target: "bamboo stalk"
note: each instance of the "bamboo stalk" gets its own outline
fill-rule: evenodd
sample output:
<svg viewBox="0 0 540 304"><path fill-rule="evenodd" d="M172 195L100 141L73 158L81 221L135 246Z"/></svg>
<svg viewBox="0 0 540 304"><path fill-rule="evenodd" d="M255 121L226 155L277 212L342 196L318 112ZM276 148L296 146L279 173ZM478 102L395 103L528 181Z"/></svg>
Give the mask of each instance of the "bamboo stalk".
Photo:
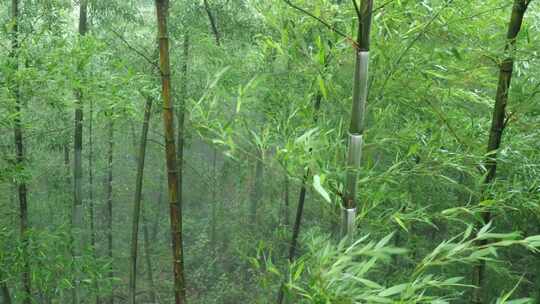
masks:
<svg viewBox="0 0 540 304"><path fill-rule="evenodd" d="M139 224L142 196L142 191L147 141L152 104L152 98L147 97L145 108L144 117L137 159L137 169L136 182L133 213L132 220L131 251L129 282L129 304L135 304L137 272L137 257ZM147 228L145 227L145 232L147 235Z"/></svg>
<svg viewBox="0 0 540 304"><path fill-rule="evenodd" d="M492 184L496 178L497 162L497 152L500 147L504 130L506 126L506 109L513 70L514 62L514 55L516 47L516 39L521 29L525 13L531 0L514 0L510 21L509 21L505 47L505 57L500 65L498 85L495 100L487 149L488 155L484 162L487 172L484 182L484 191L483 195L487 196L487 191L488 185ZM478 287L473 291L472 298L472 303L482 303L487 302L484 298L484 292L486 281L485 269L486 265L485 261L482 261L473 268L473 284ZM485 225L492 220L492 214L486 211L482 216ZM488 240L482 240L479 245L486 245Z"/></svg>
<svg viewBox="0 0 540 304"><path fill-rule="evenodd" d="M356 57L353 88L352 107L351 120L348 135L348 153L346 178L342 206L342 237L353 237L356 229L357 195L358 171L361 165L361 153L362 153L365 113L365 106L367 101L368 85L369 48L370 42L369 37L371 25L371 20L373 0L363 0L359 9L357 42Z"/></svg>
<svg viewBox="0 0 540 304"><path fill-rule="evenodd" d="M300 226L305 202L306 192L306 185L307 179L310 175L310 170L308 169L305 174L302 180L302 184L298 201L296 214L289 250L288 260L291 264L295 257L297 246L298 238L300 230ZM278 297L277 302L279 304L283 303L284 297L285 285L284 281L280 286L278 293Z"/></svg>
<svg viewBox="0 0 540 304"><path fill-rule="evenodd" d="M160 68L162 84L163 114L167 172L168 180L170 216L173 256L174 292L176 304L186 304L185 295L184 271L183 262L182 229L182 221L181 206L179 202L179 174L177 166L177 160L175 140L174 136L173 105L171 95L171 84L169 54L169 41L167 29L168 0L155 0L156 8L160 58Z"/></svg>

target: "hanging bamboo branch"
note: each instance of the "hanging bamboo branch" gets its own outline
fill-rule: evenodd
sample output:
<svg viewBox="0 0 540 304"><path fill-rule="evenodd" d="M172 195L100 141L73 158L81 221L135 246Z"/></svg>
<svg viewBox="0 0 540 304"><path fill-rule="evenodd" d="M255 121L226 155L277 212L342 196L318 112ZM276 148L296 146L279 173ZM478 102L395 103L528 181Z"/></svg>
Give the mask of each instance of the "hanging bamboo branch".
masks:
<svg viewBox="0 0 540 304"><path fill-rule="evenodd" d="M338 35L344 38L352 44L354 48L358 48L357 42L353 39L338 29L334 26L331 25L326 21L321 18L318 17L306 10L294 4L289 0L281 0L283 1L288 5L293 8L307 15L320 23Z"/></svg>
<svg viewBox="0 0 540 304"><path fill-rule="evenodd" d="M492 118L487 150L488 156L484 162L487 173L484 180L484 194L486 197L488 185L494 182L496 176L497 164L497 152L500 147L503 134L506 124L506 109L513 70L516 47L516 39L521 29L525 13L531 0L514 0L514 3L508 28L505 49L505 57L500 64L499 78ZM485 261L481 261L473 270L473 284L478 287L473 291L472 303L484 303L483 289L486 282L485 275L485 271L486 265ZM492 214L486 211L483 215L484 224L489 223L492 219ZM480 245L486 245L488 240L482 240Z"/></svg>
<svg viewBox="0 0 540 304"><path fill-rule="evenodd" d="M358 21L358 29L357 40L358 50L356 50L356 60L353 89L351 121L348 136L348 147L347 170L345 186L343 198L342 231L342 235L349 237L353 235L356 228L357 203L356 199L358 172L360 167L363 142L363 138L365 114L365 107L368 89L368 76L369 54L370 39L369 39L372 15L373 0L363 0L359 9L361 16Z"/></svg>

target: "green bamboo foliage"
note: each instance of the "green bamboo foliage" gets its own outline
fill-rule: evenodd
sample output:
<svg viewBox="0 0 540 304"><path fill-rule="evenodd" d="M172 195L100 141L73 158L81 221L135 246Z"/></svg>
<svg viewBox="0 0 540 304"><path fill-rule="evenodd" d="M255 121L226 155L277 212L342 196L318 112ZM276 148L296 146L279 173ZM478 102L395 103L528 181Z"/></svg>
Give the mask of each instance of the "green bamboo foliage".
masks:
<svg viewBox="0 0 540 304"><path fill-rule="evenodd" d="M348 147L347 170L345 186L345 191L343 196L342 235L349 237L353 235L356 228L357 200L356 201L357 191L358 170L361 164L361 158L363 143L365 108L367 98L368 86L369 47L370 43L369 38L370 31L373 0L362 0L359 11L358 32L357 41L355 45L356 57L356 62L354 76L351 121L348 134Z"/></svg>

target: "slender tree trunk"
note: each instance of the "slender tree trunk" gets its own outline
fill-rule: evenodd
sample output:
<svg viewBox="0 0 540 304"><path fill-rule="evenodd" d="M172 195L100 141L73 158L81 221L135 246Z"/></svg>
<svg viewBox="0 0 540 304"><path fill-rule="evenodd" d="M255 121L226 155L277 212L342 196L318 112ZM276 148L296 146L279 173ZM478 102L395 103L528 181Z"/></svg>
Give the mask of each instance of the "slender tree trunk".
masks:
<svg viewBox="0 0 540 304"><path fill-rule="evenodd" d="M148 225L149 225L148 221L146 217L143 212L142 216L143 226L144 248L145 254L145 258L147 273L147 277L150 289L149 294L149 299L151 303L156 303L156 296L154 280L153 275L153 271L151 261L150 239Z"/></svg>
<svg viewBox="0 0 540 304"><path fill-rule="evenodd" d="M91 248L94 260L97 260L96 245L95 217L94 189L93 168L93 102L94 101L90 100L89 119L89 126L88 130L89 134L89 152L88 156L89 176L89 193L90 231L90 236ZM99 284L98 280L95 280L94 287L96 291L96 304L100 304L101 302L99 295Z"/></svg>
<svg viewBox="0 0 540 304"><path fill-rule="evenodd" d="M147 98L144 117L139 148L137 163L137 169L136 184L132 222L131 251L130 270L129 293L129 304L135 304L137 271L137 254L138 242L139 220L140 215L142 191L144 167L147 142L147 138L149 127L149 122L151 114L152 100L149 96Z"/></svg>
<svg viewBox="0 0 540 304"><path fill-rule="evenodd" d="M114 122L111 114L108 130L108 164L107 169L108 173L107 180L107 236L107 248L108 256L111 262L111 263L108 275L112 286L114 276L113 257L113 234L112 230L113 214L113 202L112 204L113 196L113 163L114 141ZM106 300L108 304L114 304L114 285L110 295Z"/></svg>
<svg viewBox="0 0 540 304"><path fill-rule="evenodd" d="M360 167L363 142L365 107L368 90L368 75L369 53L370 40L369 38L371 25L373 0L362 0L359 11L358 22L358 31L356 55L356 63L354 77L351 120L348 137L348 149L347 174L343 198L342 236L352 237L356 229L357 199L356 201L357 188L358 170Z"/></svg>
<svg viewBox="0 0 540 304"><path fill-rule="evenodd" d="M301 219L302 219L305 200L306 192L306 183L310 173L308 168L303 178L297 207L296 216L294 224L293 229L289 250L288 261L290 262L294 261L296 252L297 244L298 237L300 232ZM278 298L277 303L279 304L283 303L284 298L285 282L283 282L280 287L278 293Z"/></svg>
<svg viewBox="0 0 540 304"><path fill-rule="evenodd" d="M75 110L74 152L73 174L74 188L74 201L72 219L73 256L75 273L74 291L74 296L73 303L78 304L81 302L80 285L82 275L78 264L81 258L84 242L82 233L83 229L82 181L82 154L83 132L83 98L82 91L79 87L75 92L76 101ZM82 38L87 32L87 0L80 0L79 15L79 34ZM80 73L82 76L82 67L79 67Z"/></svg>
<svg viewBox="0 0 540 304"><path fill-rule="evenodd" d="M506 123L506 108L513 70L514 60L514 55L516 48L516 38L520 31L526 10L532 0L514 0L511 18L508 26L507 39L505 47L505 57L500 65L499 77L497 90L493 112L489 139L487 149L488 155L485 161L485 166L487 170L487 174L484 181L485 187L484 196L487 196L488 186L494 182L496 176L497 164L497 152L500 147L501 142ZM473 284L478 287L473 292L472 303L480 303L487 302L484 293L484 289L486 282L485 273L486 263L483 261L474 267L473 274ZM483 213L483 219L486 224L491 221L492 217L490 212ZM481 245L487 244L487 240L482 240Z"/></svg>
<svg viewBox="0 0 540 304"><path fill-rule="evenodd" d="M19 201L20 223L20 231L22 246L23 265L22 278L23 289L25 293L23 301L26 304L30 304L32 300L31 281L30 277L31 273L29 261L28 248L28 231L29 227L28 220L27 191L26 181L17 181L17 189ZM13 89L15 101L14 132L14 142L16 150L16 162L19 168L25 168L25 155L23 137L22 125L21 121L22 117L22 106L20 98L20 88L18 82L14 76ZM10 56L13 62L14 72L19 69L19 58L18 54L19 48L19 40L18 42L19 30L18 26L19 20L19 0L12 0L12 20L13 24L11 46L12 47Z"/></svg>
<svg viewBox="0 0 540 304"><path fill-rule="evenodd" d="M174 134L173 107L172 99L169 54L169 43L167 27L168 5L168 0L155 0L156 8L158 32L160 57L160 70L162 82L163 116L165 139L166 161L168 180L171 231L173 256L174 290L176 304L186 304L185 293L182 235L182 217L180 201L181 191L179 195L179 173L177 167L177 158ZM181 116L183 118L183 112Z"/></svg>

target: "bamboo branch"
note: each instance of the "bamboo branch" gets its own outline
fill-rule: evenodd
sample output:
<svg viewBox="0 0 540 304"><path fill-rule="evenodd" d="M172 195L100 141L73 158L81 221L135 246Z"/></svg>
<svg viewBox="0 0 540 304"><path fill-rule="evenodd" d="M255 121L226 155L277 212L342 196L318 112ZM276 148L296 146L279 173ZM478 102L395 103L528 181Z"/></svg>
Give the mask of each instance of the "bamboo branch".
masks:
<svg viewBox="0 0 540 304"><path fill-rule="evenodd" d="M373 13L374 13L379 10L382 9L388 5L395 1L396 0L389 0L378 7L374 9L373 8Z"/></svg>
<svg viewBox="0 0 540 304"><path fill-rule="evenodd" d="M322 24L335 33L349 41L353 46L356 49L358 49L358 46L355 40L342 32L324 20L316 16L304 9L294 4L289 0L281 0L284 2L288 5L297 10L307 15L316 20L320 23Z"/></svg>
<svg viewBox="0 0 540 304"><path fill-rule="evenodd" d="M204 4L205 10L208 16L211 26L212 30L214 34L217 46L219 46L221 45L220 40L220 35L217 27L217 23L214 16L211 11L209 4L207 0L204 0Z"/></svg>
<svg viewBox="0 0 540 304"><path fill-rule="evenodd" d="M458 143L465 147L469 146L459 137L457 133L443 113L441 110L436 107L433 103L428 100L430 99L425 99L426 103L432 108L439 118L441 122L445 125L451 134L456 140Z"/></svg>
<svg viewBox="0 0 540 304"><path fill-rule="evenodd" d="M361 20L362 16L361 18L361 13L357 3L356 0L351 0L355 9L358 19Z"/></svg>
<svg viewBox="0 0 540 304"><path fill-rule="evenodd" d="M158 64L154 61L152 60L142 52L137 49L130 44L124 37L112 29L109 30L116 36L131 50L144 59L154 67L157 69L159 69L159 68Z"/></svg>
<svg viewBox="0 0 540 304"><path fill-rule="evenodd" d="M408 52L420 38L421 36L425 34L427 30L434 21L438 19L443 10L447 8L454 0L448 0L436 13L426 24L423 28L414 38L407 46L404 50L398 57L398 58L394 63L391 71L387 75L384 80L380 90L378 94L378 99L380 99L388 82L393 75L398 71L400 62Z"/></svg>

